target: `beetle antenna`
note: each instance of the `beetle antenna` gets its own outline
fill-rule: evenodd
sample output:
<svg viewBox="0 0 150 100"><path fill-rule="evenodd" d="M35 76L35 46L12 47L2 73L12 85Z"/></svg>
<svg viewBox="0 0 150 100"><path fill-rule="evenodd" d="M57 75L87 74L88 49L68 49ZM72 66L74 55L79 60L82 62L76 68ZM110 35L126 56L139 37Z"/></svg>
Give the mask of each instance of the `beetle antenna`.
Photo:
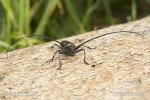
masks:
<svg viewBox="0 0 150 100"><path fill-rule="evenodd" d="M24 36L17 39L11 43L7 49L6 54L8 59L8 53L11 46L21 39L28 37L35 37L33 36L37 37L41 37L49 40L53 40L50 38L45 36L37 35L26 35L28 36ZM55 42L60 43L59 41L55 40L54 39Z"/></svg>
<svg viewBox="0 0 150 100"><path fill-rule="evenodd" d="M78 45L75 49L76 50L77 50L84 44L97 38L105 36L111 34L122 32L134 33L139 35L143 37L144 39L144 36L143 35L138 33L139 32L126 31L118 31L116 32L112 32L104 34L101 35L88 40Z"/></svg>

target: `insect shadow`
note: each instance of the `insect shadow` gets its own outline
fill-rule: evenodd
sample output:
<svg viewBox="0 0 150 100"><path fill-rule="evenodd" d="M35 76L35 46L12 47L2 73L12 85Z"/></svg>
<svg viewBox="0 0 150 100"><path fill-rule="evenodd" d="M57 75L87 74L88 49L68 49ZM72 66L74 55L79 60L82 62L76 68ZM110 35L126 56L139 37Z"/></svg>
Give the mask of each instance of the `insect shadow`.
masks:
<svg viewBox="0 0 150 100"><path fill-rule="evenodd" d="M53 48L55 46L59 48L59 50L55 51L54 56L53 54L52 58L48 61L44 63L51 62L54 60L56 54L59 53L57 54L62 54L68 56L76 56L74 55L82 51L84 52L84 58L83 60L86 65L90 65L89 64L86 60L86 53L84 48L80 48L85 44L95 39L108 35L118 33L132 33L142 36L144 39L143 35L139 34L138 32L128 31L115 31L117 32L112 32L100 35L85 41L85 42L82 43L76 46L75 44L69 41L65 40L63 40L60 42L56 40L53 41L57 42L52 46L50 47ZM19 40L26 37L35 37L33 36L38 37L40 37L45 38L51 40L53 39L50 38L45 36L35 35L31 35L27 36L21 37L17 39L13 42L12 43L7 49L6 55L7 53L7 57L8 59L8 54L9 48ZM62 64L60 58L60 56L58 57L59 61L59 67L56 69L58 70L62 68ZM92 49L91 47L86 46L87 48Z"/></svg>

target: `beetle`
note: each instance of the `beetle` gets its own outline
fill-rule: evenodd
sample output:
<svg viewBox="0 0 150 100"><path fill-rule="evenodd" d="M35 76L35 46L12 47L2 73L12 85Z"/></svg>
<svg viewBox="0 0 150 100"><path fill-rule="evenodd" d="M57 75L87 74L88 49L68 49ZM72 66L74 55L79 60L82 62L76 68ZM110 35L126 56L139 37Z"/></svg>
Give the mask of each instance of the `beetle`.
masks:
<svg viewBox="0 0 150 100"><path fill-rule="evenodd" d="M44 63L50 62L54 60L56 54L59 53L57 54L62 54L68 56L75 56L75 54L77 54L79 52L83 51L84 53L84 59L83 59L85 64L88 65L90 64L86 61L86 54L85 49L84 49L80 47L85 45L83 44L85 44L95 39L108 35L116 33L122 33L120 32L125 33L132 33L137 34L143 37L144 39L143 35L139 34L138 32L128 31L117 31L115 32L111 32L97 36L93 38L89 39L82 43L76 46L75 44L67 40L63 40L60 42L56 40L53 40L58 43L56 45L56 43L52 46L51 47L52 49L55 45L56 46L60 49L56 51L55 50L54 56L53 54L52 58L48 61ZM33 35L31 36L26 36L19 38L16 40L8 47L7 52L8 53L10 47L19 40L26 37L31 37L35 36L44 38L52 40L49 38L49 37L37 35ZM57 67L57 70L61 69L62 66L61 61L59 56L59 63L60 65L58 69ZM7 57L8 59L8 55L7 53ZM91 48L87 46L86 46L86 47Z"/></svg>

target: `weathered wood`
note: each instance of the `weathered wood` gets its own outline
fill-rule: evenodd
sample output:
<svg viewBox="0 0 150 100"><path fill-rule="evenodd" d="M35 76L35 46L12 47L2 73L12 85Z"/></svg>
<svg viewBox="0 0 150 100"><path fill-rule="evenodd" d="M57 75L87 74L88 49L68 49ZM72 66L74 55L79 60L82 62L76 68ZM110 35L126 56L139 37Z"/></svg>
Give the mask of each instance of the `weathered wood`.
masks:
<svg viewBox="0 0 150 100"><path fill-rule="evenodd" d="M61 70L56 70L59 66L58 59L56 59L52 62L46 64L42 66L41 65L51 58L54 52L58 48L50 49L48 48L55 43L53 42L39 45L9 52L9 57L10 58L6 59L6 54L0 54L0 100L4 99L11 100L17 99L32 100L36 99L45 100L150 100L150 17L146 17L146 18L136 21L125 24L118 25L76 36L73 36L65 39L77 44L93 37L110 32L124 30L136 31L144 35L144 39L138 35L127 33L122 33L109 35L92 41L86 44L87 46L96 47L98 48L92 50L86 49L87 56L87 60L91 65L85 65L83 61L83 52L79 53L73 57L61 57L63 66ZM149 31L142 32L147 29Z"/></svg>

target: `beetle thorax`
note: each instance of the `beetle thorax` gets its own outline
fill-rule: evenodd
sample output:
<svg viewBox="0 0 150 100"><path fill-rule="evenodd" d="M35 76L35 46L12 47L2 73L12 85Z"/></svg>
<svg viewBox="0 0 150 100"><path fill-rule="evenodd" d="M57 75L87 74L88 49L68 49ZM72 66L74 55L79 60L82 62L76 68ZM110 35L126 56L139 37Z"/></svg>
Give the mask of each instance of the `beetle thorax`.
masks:
<svg viewBox="0 0 150 100"><path fill-rule="evenodd" d="M75 54L75 48L76 46L72 43L68 41L65 40L60 43L62 53L67 55L68 56L74 56Z"/></svg>

